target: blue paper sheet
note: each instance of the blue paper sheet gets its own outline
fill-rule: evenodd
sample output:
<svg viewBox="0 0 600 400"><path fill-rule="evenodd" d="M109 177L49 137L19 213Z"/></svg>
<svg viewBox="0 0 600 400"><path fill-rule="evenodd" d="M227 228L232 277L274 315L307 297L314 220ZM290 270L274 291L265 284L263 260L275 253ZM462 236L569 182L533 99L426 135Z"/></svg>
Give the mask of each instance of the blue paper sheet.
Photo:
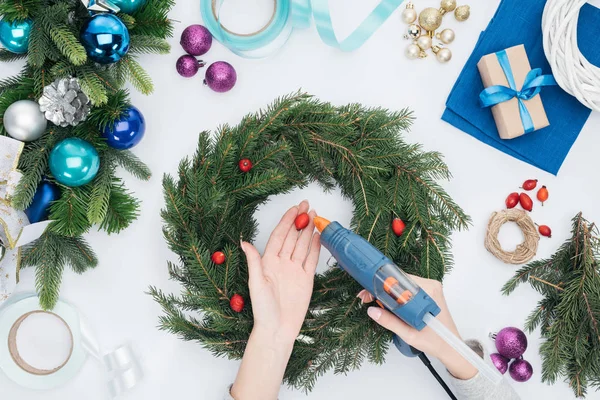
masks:
<svg viewBox="0 0 600 400"><path fill-rule="evenodd" d="M545 0L503 0L486 30L481 34L474 51L462 71L448 98L442 119L487 144L496 148L505 153L556 175L589 116L591 111L559 87L545 87L541 94L543 103L551 125L548 127L511 140L500 139L490 108L481 108L479 104L479 93L484 89L477 65L482 56L521 44L525 45L532 68L542 68L543 74L551 74L551 69L544 54L541 23ZM600 47L597 40L600 35L600 9L587 4L581 9L578 30L578 42L581 51L592 64L600 66Z"/></svg>

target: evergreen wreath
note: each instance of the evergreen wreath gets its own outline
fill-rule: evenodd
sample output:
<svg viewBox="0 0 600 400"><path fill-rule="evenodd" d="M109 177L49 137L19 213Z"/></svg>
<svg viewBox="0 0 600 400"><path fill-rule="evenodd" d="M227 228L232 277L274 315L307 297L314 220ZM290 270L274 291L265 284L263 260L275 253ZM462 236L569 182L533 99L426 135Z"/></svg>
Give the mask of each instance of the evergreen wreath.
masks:
<svg viewBox="0 0 600 400"><path fill-rule="evenodd" d="M579 213L573 218L572 237L564 243L550 259L538 260L533 262L517 271L512 279L507 282L503 288L503 293L507 295L513 292L520 283L528 283L543 296L529 316L525 324L525 329L532 333L539 326L543 340L540 349L542 360L542 381L553 384L562 377L572 389L576 397L585 397L588 387L600 390L600 233L596 225L589 222Z"/></svg>
<svg viewBox="0 0 600 400"><path fill-rule="evenodd" d="M146 53L167 54L171 47L165 39L172 36L173 28L167 14L174 5L174 0L148 0L137 10L130 14L118 13L118 17L128 29L130 36L130 47L128 53L116 63L108 65L96 64L88 57L79 37L80 28L91 16L80 0L0 0L0 15L6 22L32 20L32 25L27 54L16 54L0 48L0 61L7 62L24 59L27 63L18 75L0 81L0 117L14 101L26 99L37 101L42 95L43 88L56 79L74 77L78 79L83 91L91 101L92 107L88 118L76 126L59 127L48 122L48 128L42 137L25 145L18 167L24 175L12 200L13 207L23 210L30 205L38 185L45 178L61 187L61 197L52 204L49 219L54 220L42 237L23 249L21 266L36 267L36 286L42 308L52 309L58 299L63 270L69 265L77 274L97 266L97 256L82 236L95 225L110 234L118 233L138 217L139 202L125 187L121 178L116 175L117 168L122 167L137 178L147 181L151 175L149 168L131 152L108 147L100 132L121 117L130 104L128 91L123 89L127 81L144 95L153 92L153 82L137 60L138 55ZM69 187L59 184L53 179L48 166L49 154L55 144L68 137L78 137L91 143L100 155L100 170L92 182L81 187ZM0 135L8 135L4 126L0 120Z"/></svg>
<svg viewBox="0 0 600 400"><path fill-rule="evenodd" d="M256 236L257 222L253 216L258 206L265 203L271 195L282 194L316 181L326 190L339 186L344 197L353 203L352 229L367 239L409 273L441 281L451 266L450 235L453 229L466 229L470 219L435 181L450 178L450 174L439 153L422 151L419 145L405 143L398 133L408 130L413 120L412 113L407 110L395 112L353 104L337 107L300 93L279 99L264 111L244 117L239 125L219 127L216 139L211 139L209 132L201 132L196 153L180 162L177 179L166 174L163 183L166 207L161 213L165 223L163 231L170 249L178 255L179 263L168 263L171 278L184 285L180 296L165 293L153 286L149 291L166 312L160 319L160 326L186 340L197 340L216 355L237 359L242 357L253 324L252 307L247 305L239 314L230 307L230 299L236 294L250 302L247 280L247 265L240 247L240 238L251 240ZM358 368L365 359L375 363L382 363L392 335L371 321L356 295L362 288L342 270L333 267L316 277L311 304L286 371L285 382L307 391L313 388L318 377L330 369L342 373ZM406 221L405 233L398 238L392 231L391 223L396 216ZM225 253L225 262L219 266L210 259L215 250ZM238 166L239 160L251 160L252 167L246 174Z"/></svg>

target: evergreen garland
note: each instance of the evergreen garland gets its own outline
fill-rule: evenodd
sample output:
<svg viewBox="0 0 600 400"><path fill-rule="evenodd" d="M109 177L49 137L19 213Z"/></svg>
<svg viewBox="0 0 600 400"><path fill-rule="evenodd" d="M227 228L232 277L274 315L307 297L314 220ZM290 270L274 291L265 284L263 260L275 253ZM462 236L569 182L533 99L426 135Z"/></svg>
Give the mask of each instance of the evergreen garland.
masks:
<svg viewBox="0 0 600 400"><path fill-rule="evenodd" d="M399 134L410 127L413 117L408 110L395 112L353 104L341 107L321 102L304 94L296 94L278 100L264 111L246 116L239 125L219 127L215 140L206 132L200 133L198 148L193 157L180 162L177 178L166 175L163 182L166 207L162 212L164 235L171 250L179 256L179 263L168 263L171 278L181 283L184 288L180 296L167 294L156 288L149 290L165 311L159 325L186 340L197 340L216 355L237 359L242 357L253 323L251 304L238 314L230 309L229 300L236 292L250 302L245 258L240 248L240 238L252 241L257 233L256 209L272 195L284 193L316 181L327 191L338 185L344 197L352 202L354 209L351 228L368 240L409 273L440 280L451 267L450 236L453 229L466 229L470 219L435 181L450 178L450 174L439 153L423 151L419 145L406 143ZM356 295L362 287L338 268L333 267L316 277L311 304L286 372L285 381L295 387L311 391L319 376L332 369L337 373L345 373L360 366L364 360L382 364L392 334L371 321ZM391 222L396 215L406 221L406 232L399 238L391 231ZM211 260L211 253L222 250L227 257L224 265L215 265ZM248 157L254 166L247 174L239 170L238 161Z"/></svg>
<svg viewBox="0 0 600 400"><path fill-rule="evenodd" d="M19 75L0 80L0 117L14 101L25 99L38 100L45 86L59 78L76 77L93 106L87 120L74 127L61 128L49 123L47 130L40 139L26 144L18 167L24 175L12 200L13 207L23 210L30 205L38 185L44 177L60 186L62 197L51 205L50 219L55 220L41 238L23 249L21 265L36 267L36 284L42 308L51 309L58 299L63 270L69 265L77 274L96 266L98 259L81 235L87 232L95 225L109 233L117 233L128 226L138 216L139 202L125 187L116 173L118 166L123 168L139 179L148 180L151 174L147 166L132 153L108 147L101 135L102 129L117 120L130 105L128 92L122 88L127 81L144 94L152 93L153 85L149 76L137 61L137 55L146 53L167 54L171 48L165 38L172 36L173 30L168 14L175 0L147 0L141 8L131 14L118 14L129 30L131 40L130 51L119 62L107 66L94 63L88 58L79 38L79 30L90 15L80 0L0 0L0 17L8 21L28 19L33 21L27 54L14 54L0 48L0 61L8 62L26 59L26 64ZM96 177L90 184L80 187L67 187L54 182L48 167L49 153L57 143L68 137L78 137L91 143L100 155L101 167ZM0 120L0 135L7 134Z"/></svg>
<svg viewBox="0 0 600 400"><path fill-rule="evenodd" d="M525 327L531 333L539 326L544 341L539 349L543 361L542 370L542 381L553 384L562 376L578 397L585 397L588 387L600 390L600 238L598 229L595 224L591 224L579 213L573 220L572 237L564 243L550 259L535 261L517 271L514 277L505 284L503 291L506 296L514 291L519 284L529 282L543 297L527 319Z"/></svg>

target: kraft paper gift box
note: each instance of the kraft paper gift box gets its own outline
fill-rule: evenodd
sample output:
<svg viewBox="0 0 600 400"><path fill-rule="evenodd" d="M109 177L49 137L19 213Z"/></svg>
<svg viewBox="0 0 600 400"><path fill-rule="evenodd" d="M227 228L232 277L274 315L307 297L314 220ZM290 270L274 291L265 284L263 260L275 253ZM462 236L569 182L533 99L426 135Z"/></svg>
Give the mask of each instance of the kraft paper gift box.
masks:
<svg viewBox="0 0 600 400"><path fill-rule="evenodd" d="M524 135L526 130L520 109L519 99L515 97L507 101L494 105L491 110L501 139L512 139ZM508 87L510 86L505 70L502 66L497 52L482 57L477 66L479 70L484 87L488 88L497 85ZM517 91L521 91L528 73L532 70L524 45L519 45L504 50L508 59L510 72L512 72ZM533 125L533 132L550 125L540 95L538 94L528 100L521 100L530 114Z"/></svg>

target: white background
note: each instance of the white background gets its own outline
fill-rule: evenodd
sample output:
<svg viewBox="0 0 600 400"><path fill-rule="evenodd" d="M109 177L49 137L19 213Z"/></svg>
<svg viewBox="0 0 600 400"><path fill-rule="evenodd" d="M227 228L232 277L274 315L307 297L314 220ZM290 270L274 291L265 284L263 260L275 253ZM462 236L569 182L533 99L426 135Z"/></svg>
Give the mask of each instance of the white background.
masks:
<svg viewBox="0 0 600 400"><path fill-rule="evenodd" d="M201 23L198 0L179 0L170 17L182 23L176 23L171 55L142 57L142 63L154 79L156 91L148 98L133 91L133 103L143 111L147 122L146 138L134 151L153 168L154 176L147 184L125 175L128 186L143 202L140 219L118 236L93 232L87 236L100 258L99 268L80 276L68 271L64 277L62 295L77 306L88 318L106 350L128 341L133 343L142 360L147 377L127 398L134 399L220 399L227 385L233 381L239 362L215 358L198 343L185 342L156 328L161 310L145 292L150 284L175 293L180 288L168 279L166 260L175 260L162 239L159 211L163 205L161 183L162 173L174 173L180 159L193 153L199 131L212 129L223 123L236 124L244 114L261 108L278 96L301 89L337 104L356 102L393 109L412 107L417 119L406 140L423 143L425 149L442 152L455 178L444 185L453 198L473 217L471 230L453 234L456 266L445 282L445 293L463 337L482 339L490 350L494 347L487 334L507 326L521 326L540 297L526 284L509 297L501 296L500 288L517 268L501 263L486 252L483 241L488 218L493 211L503 208L505 197L528 178L536 178L549 187L550 199L543 208L536 202L532 218L553 228L553 239L541 238L538 257L549 257L569 235L570 219L580 210L591 221L600 222L597 152L600 147L600 114L592 115L556 178L485 145L440 120L447 96L480 35L491 19L499 1L474 2L470 21L460 24L448 15L443 25L455 29L458 37L451 47L454 57L448 65L440 65L434 58L412 62L403 55L407 42L402 38L405 28L398 11L360 50L346 54L323 45L314 28L296 32L282 50L266 60L239 59L215 41L205 61L229 60L238 71L238 85L228 94L213 93L202 85L202 71L193 79L182 79L175 71L174 62L184 53L178 42L181 31L190 24ZM447 397L418 360L405 358L392 350L384 366L367 365L347 376L324 375L308 398L314 399L409 398L442 399ZM336 192L325 196L315 185L304 190L273 198L259 213L260 235L257 245L262 246L283 210L306 198L323 215L348 223L352 211ZM0 373L2 399L93 400L106 399L98 364L88 361L79 375L65 387L44 393L27 391L11 383ZM528 336L530 345L524 357L533 364L534 374L528 383L512 383L523 399L566 399L574 397L562 381L551 387L541 382L541 362L537 350L540 343L537 332ZM334 23L342 36L350 32L375 5L376 0L331 0ZM521 241L517 228L507 227L501 233L507 248ZM32 290L34 270L24 270L19 290ZM307 395L283 387L280 399L305 399ZM17 73L21 64L1 65L1 77ZM265 19L270 0L256 1ZM438 5L437 0L419 0L417 8ZM600 399L600 392L587 397ZM321 269L327 257L322 255ZM242 1L233 2L241 8Z"/></svg>

